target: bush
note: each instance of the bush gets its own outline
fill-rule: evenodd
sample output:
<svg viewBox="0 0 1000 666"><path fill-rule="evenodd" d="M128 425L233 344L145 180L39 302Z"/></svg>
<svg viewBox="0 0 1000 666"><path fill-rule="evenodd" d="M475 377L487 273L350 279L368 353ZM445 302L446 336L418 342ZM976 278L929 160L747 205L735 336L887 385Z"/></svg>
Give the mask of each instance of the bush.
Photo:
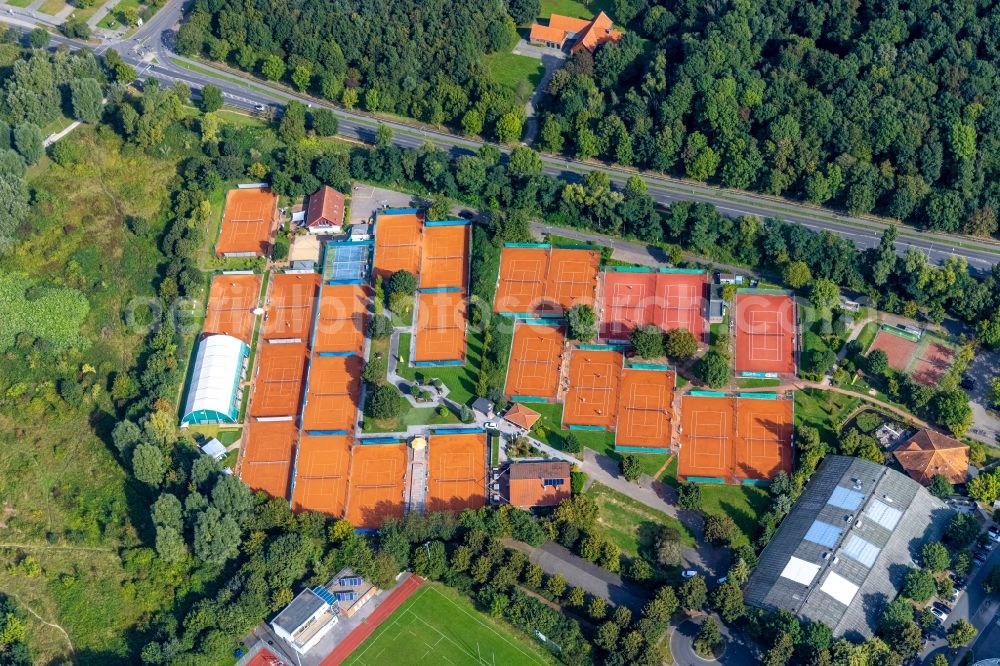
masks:
<svg viewBox="0 0 1000 666"><path fill-rule="evenodd" d="M954 487L943 474L936 474L932 476L932 481L929 490L931 494L941 499L944 499L954 494Z"/></svg>
<svg viewBox="0 0 1000 666"><path fill-rule="evenodd" d="M932 572L944 571L950 565L950 556L946 547L938 541L925 543L921 551L921 564L928 570Z"/></svg>
<svg viewBox="0 0 1000 666"><path fill-rule="evenodd" d="M576 434L570 431L565 438L563 449L567 452L575 454L580 453L583 449L583 445Z"/></svg>
<svg viewBox="0 0 1000 666"><path fill-rule="evenodd" d="M906 597L920 603L926 602L935 594L936 586L934 577L928 571L912 568L905 574L904 583L901 593Z"/></svg>
<svg viewBox="0 0 1000 666"><path fill-rule="evenodd" d="M624 455L620 461L620 470L623 477L629 481L634 481L638 480L642 473L640 461L636 455Z"/></svg>
<svg viewBox="0 0 1000 666"><path fill-rule="evenodd" d="M738 532L738 528L733 520L730 516L723 514L711 514L705 520L705 538L711 543L722 546L731 544Z"/></svg>
<svg viewBox="0 0 1000 666"><path fill-rule="evenodd" d="M367 402L367 407L369 415L373 418L382 420L398 417L402 410L402 397L394 386L388 384L384 384L377 387Z"/></svg>
<svg viewBox="0 0 1000 666"><path fill-rule="evenodd" d="M291 242L289 236L283 233L279 233L276 238L272 255L273 261L283 261L288 258Z"/></svg>
<svg viewBox="0 0 1000 666"><path fill-rule="evenodd" d="M392 326L391 321L388 316L382 315L376 315L368 322L367 332L370 337L374 339L383 339L389 337L392 332Z"/></svg>
<svg viewBox="0 0 1000 666"><path fill-rule="evenodd" d="M698 363L698 374L707 385L714 388L720 388L729 384L730 374L730 364L728 359L717 351L713 349L708 352Z"/></svg>
<svg viewBox="0 0 1000 666"><path fill-rule="evenodd" d="M679 499L678 502L681 507L690 510L700 510L702 503L702 491L700 485L689 483L682 483L678 490Z"/></svg>
<svg viewBox="0 0 1000 666"><path fill-rule="evenodd" d="M652 325L634 328L630 336L630 342L637 356L644 359L656 358L664 356L664 342L662 330Z"/></svg>
<svg viewBox="0 0 1000 666"><path fill-rule="evenodd" d="M693 357L698 348L698 342L692 332L684 328L677 328L669 331L664 335L663 343L665 355L669 358L677 360L683 360Z"/></svg>
<svg viewBox="0 0 1000 666"><path fill-rule="evenodd" d="M573 340L584 342L590 342L596 336L597 330L597 319L595 311L590 305L584 304L577 304L571 307L567 315L568 329L568 337Z"/></svg>
<svg viewBox="0 0 1000 666"><path fill-rule="evenodd" d="M958 513L951 518L946 528L945 539L957 549L962 549L970 545L978 537L980 530L977 520L969 513Z"/></svg>
<svg viewBox="0 0 1000 666"><path fill-rule="evenodd" d="M861 432L868 434L876 430L883 421L883 419L877 412L867 411L858 415L856 419L856 425Z"/></svg>
<svg viewBox="0 0 1000 666"><path fill-rule="evenodd" d="M318 136L332 136L336 134L339 128L338 120L335 114L331 110L322 108L313 109L312 116L312 128Z"/></svg>
<svg viewBox="0 0 1000 666"><path fill-rule="evenodd" d="M390 298L397 295L413 295L417 287L417 280L414 274L406 270L399 270L390 277L387 287Z"/></svg>
<svg viewBox="0 0 1000 666"><path fill-rule="evenodd" d="M63 23L60 29L65 36L72 39L88 39L91 34L90 28L86 21L78 17L72 17Z"/></svg>

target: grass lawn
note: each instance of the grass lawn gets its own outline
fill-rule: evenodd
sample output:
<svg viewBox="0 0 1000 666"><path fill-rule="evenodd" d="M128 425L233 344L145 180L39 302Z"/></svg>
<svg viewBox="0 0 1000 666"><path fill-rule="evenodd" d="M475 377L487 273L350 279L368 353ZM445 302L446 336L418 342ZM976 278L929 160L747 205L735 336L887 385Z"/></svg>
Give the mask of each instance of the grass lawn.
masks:
<svg viewBox="0 0 1000 666"><path fill-rule="evenodd" d="M125 11L129 8L134 8L138 9L142 3L138 0L120 0L116 6L109 12L105 16L98 24L98 27L109 29L117 29L122 27L125 23Z"/></svg>
<svg viewBox="0 0 1000 666"><path fill-rule="evenodd" d="M488 435L490 444L490 463L493 467L499 464L500 450L500 438L494 434Z"/></svg>
<svg viewBox="0 0 1000 666"><path fill-rule="evenodd" d="M729 515L735 522L741 533L734 541L734 546L751 542L759 534L759 517L766 513L770 505L770 497L766 491L756 487L715 484L702 484L703 510L707 513L713 514L717 513Z"/></svg>
<svg viewBox="0 0 1000 666"><path fill-rule="evenodd" d="M781 379L757 378L736 378L736 383L739 388L749 389L754 388L763 388L779 386L781 383Z"/></svg>
<svg viewBox="0 0 1000 666"><path fill-rule="evenodd" d="M7 0L6 4L16 7L23 8L29 6L33 0Z"/></svg>
<svg viewBox="0 0 1000 666"><path fill-rule="evenodd" d="M544 73L544 67L539 59L512 53L495 53L484 56L483 60L495 80L501 85L508 88L525 101L541 80Z"/></svg>
<svg viewBox="0 0 1000 666"><path fill-rule="evenodd" d="M867 322L864 326L858 336L857 339L861 346L862 353L866 352L874 340L879 330L879 324L876 322Z"/></svg>
<svg viewBox="0 0 1000 666"><path fill-rule="evenodd" d="M386 309L390 316L393 327L405 327L412 326L413 322L414 300L414 296L399 296L396 310L392 310Z"/></svg>
<svg viewBox="0 0 1000 666"><path fill-rule="evenodd" d="M65 0L45 0L39 8L40 12L50 15L54 15L67 6Z"/></svg>
<svg viewBox="0 0 1000 666"><path fill-rule="evenodd" d="M652 509L612 489L595 482L586 494L593 498L599 509L597 522L605 536L618 545L627 556L635 557L649 550L661 525L666 525L675 529L681 536L681 541L685 546L695 547L695 538L680 521L664 513Z"/></svg>
<svg viewBox="0 0 1000 666"><path fill-rule="evenodd" d="M425 583L408 599L363 643L344 662L345 666L372 666L386 664L438 665L443 664L501 664L538 665L557 664L556 660L543 648L505 623L478 612L469 600L450 588L434 583Z"/></svg>
<svg viewBox="0 0 1000 666"><path fill-rule="evenodd" d="M366 433L391 432L404 432L408 426L419 425L443 425L460 423L459 416L449 411L445 416L438 415L435 407L418 408L412 406L408 401L402 400L403 408L399 416L393 419L378 420L364 416L362 431Z"/></svg>
<svg viewBox="0 0 1000 666"><path fill-rule="evenodd" d="M77 9L71 14L71 18L78 18L85 22L91 18L105 3L99 0L89 7ZM107 0L107 2L114 2L114 0Z"/></svg>
<svg viewBox="0 0 1000 666"><path fill-rule="evenodd" d="M482 360L482 339L478 334L474 334L470 327L466 341L467 346L466 363L462 366L448 366L413 368L408 366L411 338L411 334L405 333L400 334L399 352L402 359L397 367L398 374L412 381L426 382L431 379L440 379L449 389L449 399L462 404L470 404L475 397L477 381Z"/></svg>
<svg viewBox="0 0 1000 666"><path fill-rule="evenodd" d="M611 14L613 3L609 0L542 0L540 16L547 19L553 13L571 17L589 19L601 11L608 12L612 19L616 18Z"/></svg>
<svg viewBox="0 0 1000 666"><path fill-rule="evenodd" d="M795 392L794 408L795 416L795 426L808 425L818 428L821 436L828 444L835 446L837 441L836 426L861 403L860 399L832 391L810 388Z"/></svg>

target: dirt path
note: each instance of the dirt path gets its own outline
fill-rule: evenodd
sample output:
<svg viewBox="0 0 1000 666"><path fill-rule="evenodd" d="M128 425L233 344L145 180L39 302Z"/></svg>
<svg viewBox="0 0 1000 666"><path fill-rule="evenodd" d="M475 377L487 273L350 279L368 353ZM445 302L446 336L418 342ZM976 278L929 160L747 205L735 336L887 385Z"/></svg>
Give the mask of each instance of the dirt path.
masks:
<svg viewBox="0 0 1000 666"><path fill-rule="evenodd" d="M44 625L54 628L60 632L65 638L70 650L72 661L75 662L76 658L74 647L68 633L64 628L57 624L46 621L28 605L15 593L11 592L6 592L16 600L21 607L22 607Z"/></svg>

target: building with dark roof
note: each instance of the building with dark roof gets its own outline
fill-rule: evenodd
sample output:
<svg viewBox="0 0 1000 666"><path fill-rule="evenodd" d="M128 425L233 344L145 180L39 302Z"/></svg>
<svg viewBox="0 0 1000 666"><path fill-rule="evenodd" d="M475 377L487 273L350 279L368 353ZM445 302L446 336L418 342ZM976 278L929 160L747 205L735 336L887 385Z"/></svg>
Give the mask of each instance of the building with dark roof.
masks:
<svg viewBox="0 0 1000 666"><path fill-rule="evenodd" d="M922 544L940 539L952 511L915 481L900 473L862 459L832 455L826 457L783 522L765 547L745 590L745 603L767 610L787 610L801 618L826 624L835 636L862 639L872 635L883 607L897 595L908 568L915 565Z"/></svg>
<svg viewBox="0 0 1000 666"><path fill-rule="evenodd" d="M510 464L507 473L508 491L506 495L511 505L526 509L535 507L554 506L571 495L569 463L560 461L545 461L543 462L523 462Z"/></svg>
<svg viewBox="0 0 1000 666"><path fill-rule="evenodd" d="M952 484L964 484L968 476L969 460L969 447L956 440L941 433L925 428L894 450L893 455L906 473L915 480L925 486L929 486L935 475L941 474Z"/></svg>

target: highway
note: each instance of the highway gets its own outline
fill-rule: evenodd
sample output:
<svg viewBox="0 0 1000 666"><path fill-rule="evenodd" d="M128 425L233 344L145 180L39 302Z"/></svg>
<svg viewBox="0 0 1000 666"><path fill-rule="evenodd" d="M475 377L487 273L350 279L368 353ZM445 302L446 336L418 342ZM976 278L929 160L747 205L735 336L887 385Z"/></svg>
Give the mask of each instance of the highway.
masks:
<svg viewBox="0 0 1000 666"><path fill-rule="evenodd" d="M291 98L310 105L330 108L338 116L340 135L372 143L378 124L385 124L393 130L393 142L401 147L412 148L428 143L454 154L472 153L483 145L481 141L332 106L320 100L296 95L270 87L234 70L227 71L177 55L169 47L181 18L182 0L172 0L130 37L114 36L97 45L53 35L53 43L75 48L89 48L100 54L111 47L138 70L140 79L153 77L167 84L180 80L195 90L209 83L220 88L228 105L250 111L261 104L277 113ZM608 173L614 183L621 187L631 175L639 175L647 183L650 195L659 203L666 205L676 201L692 201L712 204L722 213L731 217L743 216L772 217L801 224L814 231L826 230L850 240L862 250L877 245L882 232L891 222L850 216L802 203L590 162L582 162L543 153L543 172L570 181L580 180L589 171L598 169ZM962 256L974 272L987 273L1000 258L1000 244L995 240L926 232L900 225L896 248L901 255L913 247L925 253L931 261L940 264L951 256ZM25 31L39 25L51 28L51 23L35 13L11 7L0 15L0 20Z"/></svg>

